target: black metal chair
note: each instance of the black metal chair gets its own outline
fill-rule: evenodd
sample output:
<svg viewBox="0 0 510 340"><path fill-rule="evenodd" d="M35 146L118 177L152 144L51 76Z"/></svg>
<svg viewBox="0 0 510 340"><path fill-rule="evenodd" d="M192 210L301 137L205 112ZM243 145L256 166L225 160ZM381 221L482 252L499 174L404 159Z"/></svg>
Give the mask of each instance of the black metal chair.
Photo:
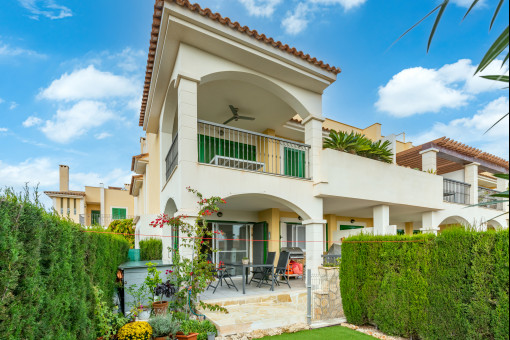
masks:
<svg viewBox="0 0 510 340"><path fill-rule="evenodd" d="M213 284L216 280L211 281L208 286L206 290L210 288L214 288L213 295L217 289L219 285L223 286L223 280L229 289L232 287L236 289L237 292L238 290L229 272L230 268L224 266L222 267L218 267L218 269L215 265L211 270L211 273L212 271L214 277L218 280L215 286ZM208 255L207 260L208 262L213 263L211 255ZM230 283L226 280L230 278Z"/></svg>
<svg viewBox="0 0 510 340"><path fill-rule="evenodd" d="M257 287L260 287L263 281L267 282L272 273L271 272L271 268L263 267L255 267L251 274L253 274L251 279L248 284L250 285L253 280L257 283ZM265 264L268 265L273 265L276 257L276 252L269 252L267 256Z"/></svg>
<svg viewBox="0 0 510 340"><path fill-rule="evenodd" d="M286 284L291 288L289 281L289 277L287 273L289 263L290 259L290 253L285 251L284 251L280 253L280 257L279 258L278 263L274 271L273 278L274 281L277 286L280 286L280 283ZM282 277L286 280L278 280L278 277Z"/></svg>

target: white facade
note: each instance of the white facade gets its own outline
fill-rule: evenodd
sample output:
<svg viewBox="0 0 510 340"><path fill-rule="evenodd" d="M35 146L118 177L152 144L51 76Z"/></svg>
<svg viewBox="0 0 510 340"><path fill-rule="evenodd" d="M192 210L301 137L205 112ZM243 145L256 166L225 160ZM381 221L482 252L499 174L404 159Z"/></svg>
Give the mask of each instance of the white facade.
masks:
<svg viewBox="0 0 510 340"><path fill-rule="evenodd" d="M150 155L149 161L159 164L159 177L155 191L148 190L147 173L140 183L138 208L143 212L137 224L137 233L171 235L169 230L156 231L147 224L157 216L148 213L147 201L151 191L157 193L161 214L194 216L198 209L195 197L186 190L189 185L207 196L222 196L228 201L221 217L215 216L215 222L246 223L254 233L253 223L268 222L268 248L278 250L282 243L282 225L294 220L306 227L306 264L313 269L319 266L327 243L340 242L340 237L357 232L341 230L343 224L328 224L328 216L335 216L334 221L346 219L356 226L356 221L369 232L377 234L394 234L399 229L409 228L426 232L437 232L441 225L457 223L508 227L508 216L501 216L499 211L486 208L468 208L464 205L444 202L443 177L437 175L323 148L322 92L337 79L335 74L302 59L173 3L165 3L163 10L143 127L146 132L157 136L158 152ZM462 177L473 184L469 194L476 201L478 192L476 163L462 171ZM239 114L257 118L253 121L241 120L223 124L231 115L229 104L239 108ZM432 172L437 167L436 151L423 153L425 167ZM303 118L300 129L286 123L297 115ZM176 147L176 162L168 163L171 147ZM166 236L163 247L171 246L172 239ZM444 176L457 180L461 173ZM503 188L509 183L499 183L499 188Z"/></svg>

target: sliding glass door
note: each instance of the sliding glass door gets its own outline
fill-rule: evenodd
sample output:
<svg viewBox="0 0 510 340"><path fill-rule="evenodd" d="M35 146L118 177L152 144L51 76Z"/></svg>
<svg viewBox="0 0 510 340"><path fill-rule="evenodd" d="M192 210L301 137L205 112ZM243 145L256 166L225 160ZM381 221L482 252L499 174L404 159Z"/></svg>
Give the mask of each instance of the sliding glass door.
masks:
<svg viewBox="0 0 510 340"><path fill-rule="evenodd" d="M220 233L214 235L214 249L218 250L214 254L214 262L217 263L223 262L226 266L235 265L232 275L242 275L242 268L240 266L244 257L250 257L250 248L251 224L213 223L213 231Z"/></svg>

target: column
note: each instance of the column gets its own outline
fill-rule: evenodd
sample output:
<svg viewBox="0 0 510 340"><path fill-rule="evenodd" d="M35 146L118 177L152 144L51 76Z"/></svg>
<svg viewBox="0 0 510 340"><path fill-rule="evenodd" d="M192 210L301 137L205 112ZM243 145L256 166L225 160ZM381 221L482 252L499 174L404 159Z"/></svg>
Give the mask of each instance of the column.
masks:
<svg viewBox="0 0 510 340"><path fill-rule="evenodd" d="M410 236L412 236L414 232L414 223L412 222L406 222L405 225L405 235Z"/></svg>
<svg viewBox="0 0 510 340"><path fill-rule="evenodd" d="M470 197L469 205L470 204L474 205L478 204L479 200L478 193L478 189L479 163L472 163L465 166L465 183L470 184L471 186L469 191Z"/></svg>
<svg viewBox="0 0 510 340"><path fill-rule="evenodd" d="M306 229L306 265L307 269L311 269L313 273L317 273L319 266L322 266L322 261L323 249L324 245L323 230L326 220L319 220L306 220L302 222Z"/></svg>
<svg viewBox="0 0 510 340"><path fill-rule="evenodd" d="M432 172L437 173L437 155L439 151L439 150L432 148L430 149L424 150L419 153L422 155L422 171L428 172Z"/></svg>
<svg viewBox="0 0 510 340"><path fill-rule="evenodd" d="M386 231L389 226L389 206L385 205L381 205L373 208L374 231L374 235L385 235Z"/></svg>
<svg viewBox="0 0 510 340"><path fill-rule="evenodd" d="M437 226L435 213L431 211L432 212L426 212L422 214L422 227L420 230L424 233L432 233L436 235L440 228Z"/></svg>
<svg viewBox="0 0 510 340"><path fill-rule="evenodd" d="M496 190L500 192L502 192L507 191L509 187L508 182L507 180L500 178L498 178L497 181L497 186ZM502 203L504 212L508 212L509 210L509 204L507 203Z"/></svg>
<svg viewBox="0 0 510 340"><path fill-rule="evenodd" d="M311 173L306 177L311 177L315 183L322 181L320 167L320 154L323 147L322 125L324 121L323 117L319 117L311 115L304 119L302 124L305 126L305 143L311 146L309 157L309 163L308 169Z"/></svg>
<svg viewBox="0 0 510 340"><path fill-rule="evenodd" d="M198 116L198 81L179 76L177 93L178 99L178 107L177 111L178 117L178 164L182 164L184 162L191 162L196 163L198 160L198 144L197 140L198 130L197 122Z"/></svg>

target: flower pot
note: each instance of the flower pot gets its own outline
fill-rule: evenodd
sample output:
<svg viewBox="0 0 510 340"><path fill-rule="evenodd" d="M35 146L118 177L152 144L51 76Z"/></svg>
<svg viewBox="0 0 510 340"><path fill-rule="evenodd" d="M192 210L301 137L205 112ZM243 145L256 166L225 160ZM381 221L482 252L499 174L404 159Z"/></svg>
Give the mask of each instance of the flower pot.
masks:
<svg viewBox="0 0 510 340"><path fill-rule="evenodd" d="M208 334L207 332L208 340L215 340L215 338L216 334L212 332L209 332Z"/></svg>
<svg viewBox="0 0 510 340"><path fill-rule="evenodd" d="M249 263L249 259L242 259L242 264L244 265L248 265Z"/></svg>
<svg viewBox="0 0 510 340"><path fill-rule="evenodd" d="M140 312L138 316L136 318L135 316L135 321L148 321L150 317L150 309L146 308L144 308L144 310Z"/></svg>
<svg viewBox="0 0 510 340"><path fill-rule="evenodd" d="M169 302L167 301L156 301L158 302L153 302L152 306L154 313L154 315L166 315L168 310Z"/></svg>
<svg viewBox="0 0 510 340"><path fill-rule="evenodd" d="M177 333L176 338L179 340L197 340L197 337L199 333L192 333L188 335L183 335L183 333Z"/></svg>

